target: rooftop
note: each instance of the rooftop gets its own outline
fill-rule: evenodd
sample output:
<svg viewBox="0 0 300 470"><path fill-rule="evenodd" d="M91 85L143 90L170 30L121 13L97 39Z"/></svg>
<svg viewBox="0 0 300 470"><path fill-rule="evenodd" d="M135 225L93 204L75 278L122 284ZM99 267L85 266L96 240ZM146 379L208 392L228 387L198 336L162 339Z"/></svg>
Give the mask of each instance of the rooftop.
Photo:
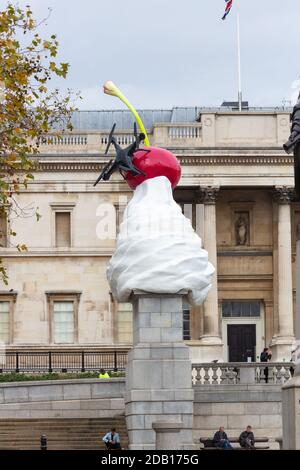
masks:
<svg viewBox="0 0 300 470"><path fill-rule="evenodd" d="M206 113L237 113L235 107L228 106L214 107L196 107L174 107L171 109L147 109L138 111L143 121L145 126L148 131L157 123L176 124L193 123L201 121L201 114ZM109 130L115 122L117 125L117 129L130 129L133 127L134 119L130 111L124 109L120 110L85 110L73 112L72 123L75 130ZM242 113L273 113L284 112L289 113L293 108L280 106L282 107L250 107L242 110Z"/></svg>

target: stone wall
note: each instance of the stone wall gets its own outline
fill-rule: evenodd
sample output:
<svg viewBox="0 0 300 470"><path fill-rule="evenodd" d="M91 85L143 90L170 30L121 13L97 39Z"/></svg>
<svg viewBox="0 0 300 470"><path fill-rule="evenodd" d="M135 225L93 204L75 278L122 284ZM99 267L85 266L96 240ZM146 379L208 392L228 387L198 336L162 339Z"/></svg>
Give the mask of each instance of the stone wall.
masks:
<svg viewBox="0 0 300 470"><path fill-rule="evenodd" d="M8 383L0 385L0 419L26 419L30 418L34 419L53 418L87 418L114 417L123 414L125 407L123 398L125 391L125 383L124 379L112 379L108 380L90 379L82 380L67 380L37 381L22 383Z"/></svg>
<svg viewBox="0 0 300 470"><path fill-rule="evenodd" d="M237 437L248 425L252 425L255 436L260 437L269 437L271 440L270 447L275 448L280 448L275 439L282 436L282 419L281 412L282 408L281 397L281 385L263 385L241 385L211 386L207 385L195 388L194 417L194 440L199 441L199 437L211 437L220 426L224 426L228 436Z"/></svg>
<svg viewBox="0 0 300 470"><path fill-rule="evenodd" d="M0 419L17 418L63 418L112 417L125 413L124 401L125 385L125 379L113 379L102 381L95 379L84 379L82 380L72 380L0 384ZM271 448L278 448L275 438L280 437L282 433L281 402L281 385L240 385L212 386L206 385L195 387L194 418L194 429L193 433L194 441L199 444L199 437L212 436L219 426L224 426L229 436L237 436L248 424L252 425L256 436L266 436L271 438Z"/></svg>

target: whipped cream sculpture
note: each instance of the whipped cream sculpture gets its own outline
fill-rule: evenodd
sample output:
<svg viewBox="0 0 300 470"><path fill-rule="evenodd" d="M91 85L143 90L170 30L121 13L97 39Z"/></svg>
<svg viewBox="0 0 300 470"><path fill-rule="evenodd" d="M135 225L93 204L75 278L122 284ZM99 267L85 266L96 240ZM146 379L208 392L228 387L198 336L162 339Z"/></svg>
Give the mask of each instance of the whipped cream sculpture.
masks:
<svg viewBox="0 0 300 470"><path fill-rule="evenodd" d="M136 124L134 128L135 140L127 149L122 149L113 137L114 125L109 137L106 152L112 143L117 153L115 160L110 160L96 181L95 186L101 179L108 180L113 172L118 169L134 193L125 210L118 237L116 250L107 267L107 276L114 298L120 302L129 301L132 291L136 289L151 293L162 294L175 294L182 290L187 290L189 303L199 305L203 303L211 286L211 280L215 270L208 260L208 253L203 249L201 240L192 227L190 220L183 215L180 206L174 201L172 191L178 183L181 175L180 165L175 156L166 149L151 147L144 127L140 118L133 107L112 82L105 82L104 92L119 97L133 112L141 132L138 136ZM145 144L140 147L142 140Z"/></svg>

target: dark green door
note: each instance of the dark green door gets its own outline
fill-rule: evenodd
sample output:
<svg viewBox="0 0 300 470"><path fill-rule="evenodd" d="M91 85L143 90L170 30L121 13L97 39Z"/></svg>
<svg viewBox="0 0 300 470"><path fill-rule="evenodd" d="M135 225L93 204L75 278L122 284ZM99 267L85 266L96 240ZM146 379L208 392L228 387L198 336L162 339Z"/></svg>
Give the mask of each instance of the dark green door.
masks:
<svg viewBox="0 0 300 470"><path fill-rule="evenodd" d="M241 325L227 325L227 333L229 353L229 362L247 362L247 358L250 357L253 363L255 361L256 353L256 325L252 324L243 324Z"/></svg>

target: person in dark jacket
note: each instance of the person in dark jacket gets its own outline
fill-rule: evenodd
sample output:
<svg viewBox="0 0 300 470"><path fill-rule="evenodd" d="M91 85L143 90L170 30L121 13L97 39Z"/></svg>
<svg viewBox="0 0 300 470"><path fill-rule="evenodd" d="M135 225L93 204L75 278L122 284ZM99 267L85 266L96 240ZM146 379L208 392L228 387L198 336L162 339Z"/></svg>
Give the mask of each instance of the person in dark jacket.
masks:
<svg viewBox="0 0 300 470"><path fill-rule="evenodd" d="M239 439L240 446L243 448L250 449L254 449L255 440L254 435L252 431L252 427L249 425L248 425L245 431L240 434Z"/></svg>
<svg viewBox="0 0 300 470"><path fill-rule="evenodd" d="M271 352L268 348L264 348L260 356L260 361L263 362L268 362L270 361L272 357L272 353ZM265 383L268 383L268 379L269 373L268 367L265 367L264 371L265 379Z"/></svg>
<svg viewBox="0 0 300 470"><path fill-rule="evenodd" d="M226 433L225 432L224 427L220 427L219 429L220 430L216 432L213 439L214 446L217 447L227 449L232 449L232 447Z"/></svg>

